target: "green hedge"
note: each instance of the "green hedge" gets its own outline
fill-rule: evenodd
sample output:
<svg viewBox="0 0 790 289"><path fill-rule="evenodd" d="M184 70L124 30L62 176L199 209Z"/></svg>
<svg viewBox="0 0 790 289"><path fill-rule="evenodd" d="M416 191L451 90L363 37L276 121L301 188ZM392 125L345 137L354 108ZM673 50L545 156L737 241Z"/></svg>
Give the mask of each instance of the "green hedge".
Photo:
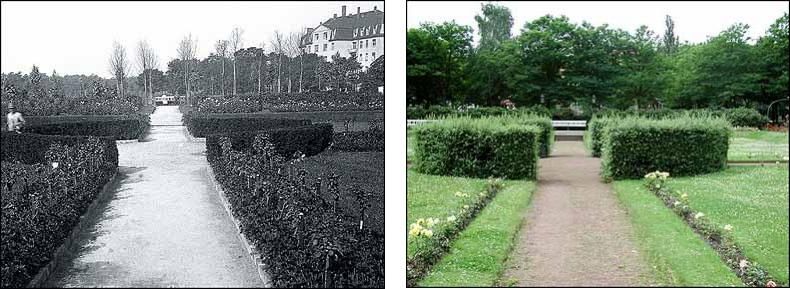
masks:
<svg viewBox="0 0 790 289"><path fill-rule="evenodd" d="M616 123L618 118L612 117L599 117L597 116L592 118L588 124L587 130L591 133L589 133L591 149L592 156L597 157L601 157L601 152L603 145L603 135L604 129L608 124Z"/></svg>
<svg viewBox="0 0 790 289"><path fill-rule="evenodd" d="M552 146L554 142L554 130L550 117L534 114L521 114L523 115L513 116L502 118L508 123L519 123L538 127L540 129L539 144L539 153L540 157L548 157L551 151Z"/></svg>
<svg viewBox="0 0 790 289"><path fill-rule="evenodd" d="M88 141L89 137L83 136L41 135L28 133L20 134L12 132L1 132L0 139L2 150L1 156L3 162L20 162L26 164L34 164L44 162L46 153L52 144L57 143L67 146L77 146ZM98 137L104 147L104 150L107 154L107 160L117 166L118 160L118 155L117 146L113 137Z"/></svg>
<svg viewBox="0 0 790 289"><path fill-rule="evenodd" d="M251 152L256 153L260 148L255 147L256 139L265 135L274 146L275 152L279 155L285 157L291 157L297 150L308 156L310 156L318 154L326 149L332 141L333 132L333 128L331 124L322 123L303 126L254 131L236 132L207 135L206 140L207 155L210 162L214 156L221 154L220 137L226 137L230 138L232 149L243 152Z"/></svg>
<svg viewBox="0 0 790 289"><path fill-rule="evenodd" d="M687 116L704 117L708 116L721 117L729 121L733 126L744 127L751 127L762 128L768 123L769 119L765 116L759 113L756 109L742 107L740 108L718 109L660 109L638 110L618 110L610 109L600 110L594 114L597 117L618 117L635 116L644 117L652 119L658 119L673 118Z"/></svg>
<svg viewBox="0 0 790 289"><path fill-rule="evenodd" d="M25 118L27 122L23 129L24 132L31 133L49 135L88 136L113 137L119 140L141 139L149 127L150 116L146 115L134 114L135 115L111 116L38 116Z"/></svg>
<svg viewBox="0 0 790 289"><path fill-rule="evenodd" d="M607 125L604 129L602 155L602 175L606 179L642 178L646 173L659 170L669 172L674 176L694 175L719 171L726 167L729 137L731 128L729 122L721 118L707 117L683 117L671 119L657 120L633 117L622 119L615 124Z"/></svg>
<svg viewBox="0 0 790 289"><path fill-rule="evenodd" d="M309 125L313 122L309 120L303 119L294 119L276 118L271 115L259 114L213 114L189 113L183 115L183 121L191 135L195 137L206 137L207 135L234 132L254 131L290 127L295 127Z"/></svg>
<svg viewBox="0 0 790 289"><path fill-rule="evenodd" d="M541 131L537 126L517 124L503 124L501 118L448 118L441 121L423 125L414 128L414 169L420 172L430 174L474 177L478 178L497 177L505 177L511 179L537 179L537 164Z"/></svg>

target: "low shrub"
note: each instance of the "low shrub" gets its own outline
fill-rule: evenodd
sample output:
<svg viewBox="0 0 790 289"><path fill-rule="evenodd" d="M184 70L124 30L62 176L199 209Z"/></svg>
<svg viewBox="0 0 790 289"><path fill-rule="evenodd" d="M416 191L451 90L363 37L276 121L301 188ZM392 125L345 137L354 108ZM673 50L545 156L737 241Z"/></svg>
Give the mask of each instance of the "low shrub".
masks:
<svg viewBox="0 0 790 289"><path fill-rule="evenodd" d="M117 149L114 141L107 142L95 137L83 138L81 142L74 142L74 138L60 137L69 141L46 143L34 143L44 148L35 146L28 148L42 153L42 159L30 164L6 161L23 159L31 152L19 150L19 146L7 146L23 138L30 138L30 135L18 135L11 137L15 140L7 143L5 133L3 139L2 183L0 187L0 205L3 211L0 221L0 257L2 261L0 265L1 287L20 288L26 287L40 269L49 262L57 248L61 246L90 204L117 170ZM21 155L6 158L9 152ZM38 141L42 138L32 137ZM48 139L55 137L43 136Z"/></svg>
<svg viewBox="0 0 790 289"><path fill-rule="evenodd" d="M374 121L370 123L368 130L362 131L351 131L339 132L334 134L331 148L338 151L357 152L372 151L383 152L385 147L385 140L383 123L380 121Z"/></svg>
<svg viewBox="0 0 790 289"><path fill-rule="evenodd" d="M183 121L191 135L195 137L205 137L211 134L263 130L288 127L294 127L308 125L312 123L310 120L302 119L295 119L275 118L271 115L261 114L212 114L191 113L183 115Z"/></svg>
<svg viewBox="0 0 790 289"><path fill-rule="evenodd" d="M77 115L71 116L36 116L26 117L27 124L22 128L24 132L29 133L49 135L88 136L92 136L113 137L119 140L141 139L149 127L150 116L141 114L134 114L132 115L110 116L81 116Z"/></svg>
<svg viewBox="0 0 790 289"><path fill-rule="evenodd" d="M767 116L760 114L757 110L749 108L735 108L731 109L723 110L723 115L733 126L742 127L752 127L761 128L765 127L769 120Z"/></svg>
<svg viewBox="0 0 790 289"><path fill-rule="evenodd" d="M500 118L483 118L479 119L465 118L447 118L440 121L419 126L414 128L414 169L420 172L431 174L474 177L478 178L497 177L505 177L511 179L535 179L537 175L537 162L539 151L539 137L541 133L539 128L535 126L516 124L504 124Z"/></svg>
<svg viewBox="0 0 790 289"><path fill-rule="evenodd" d="M379 228L372 228L366 211L374 193L343 185L334 174L315 179L306 177L307 171L297 168L301 158L294 159L284 158L275 152L278 146L259 137L256 143L257 155L233 150L230 138L221 136L218 140L219 151L209 151L209 161L231 205L233 214L240 222L241 230L261 252L264 262L270 266L266 269L274 287L308 287L384 287L384 235Z"/></svg>
<svg viewBox="0 0 790 289"><path fill-rule="evenodd" d="M621 119L616 123L605 126L603 134L602 161L602 172L605 179L641 178L646 172L659 170L671 172L675 176L693 175L718 171L726 168L728 146L731 129L729 122L721 118L709 117L686 117L658 120L634 117Z"/></svg>
<svg viewBox="0 0 790 289"><path fill-rule="evenodd" d="M89 137L81 136L43 135L23 133L25 134L19 134L12 132L1 132L0 139L2 150L1 156L3 162L20 162L26 164L33 164L45 162L45 156L51 145L56 143L67 146L77 146L86 142ZM110 137L97 138L101 143L106 154L106 160L117 165L118 161L118 153L116 144L114 138Z"/></svg>
<svg viewBox="0 0 790 289"><path fill-rule="evenodd" d="M261 149L255 147L256 141L268 141L275 145L274 151L279 155L283 157L292 157L296 152L300 152L306 156L310 156L318 154L324 151L332 141L332 133L333 129L331 124L320 123L304 126L253 131L237 132L207 135L206 141L207 154L209 158L221 154L220 139L227 138L232 146L232 149L248 153L260 153Z"/></svg>

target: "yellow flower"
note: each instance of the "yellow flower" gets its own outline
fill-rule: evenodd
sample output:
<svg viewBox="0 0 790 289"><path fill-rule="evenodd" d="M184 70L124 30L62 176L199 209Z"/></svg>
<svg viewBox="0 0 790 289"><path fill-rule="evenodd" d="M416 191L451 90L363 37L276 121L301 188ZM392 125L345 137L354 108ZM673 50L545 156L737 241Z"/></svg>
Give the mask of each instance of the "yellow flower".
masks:
<svg viewBox="0 0 790 289"><path fill-rule="evenodd" d="M464 195L462 192L458 191L459 192L455 192L455 196L458 197L463 197Z"/></svg>
<svg viewBox="0 0 790 289"><path fill-rule="evenodd" d="M422 234L427 237L432 237L433 235L433 234L432 230L430 230L426 229L422 231Z"/></svg>
<svg viewBox="0 0 790 289"><path fill-rule="evenodd" d="M681 196L682 199L685 200L689 197L688 196L687 193L683 193Z"/></svg>
<svg viewBox="0 0 790 289"><path fill-rule="evenodd" d="M456 221L457 218L453 215L452 215L448 217L447 216L447 221L449 222L453 222Z"/></svg>
<svg viewBox="0 0 790 289"><path fill-rule="evenodd" d="M733 227L732 225L728 224L724 226L724 230L730 232L728 231L732 231Z"/></svg>
<svg viewBox="0 0 790 289"><path fill-rule="evenodd" d="M469 205L464 205L463 208L465 209L469 209Z"/></svg>
<svg viewBox="0 0 790 289"><path fill-rule="evenodd" d="M421 228L413 227L412 228L409 232L409 236L410 236L414 237L419 235L421 231Z"/></svg>
<svg viewBox="0 0 790 289"><path fill-rule="evenodd" d="M701 212L699 212L695 214L694 217L696 219L698 219L704 216L705 216L705 214Z"/></svg>
<svg viewBox="0 0 790 289"><path fill-rule="evenodd" d="M417 220L416 223L417 224L421 226L425 226L426 224L426 220L423 218L421 218Z"/></svg>

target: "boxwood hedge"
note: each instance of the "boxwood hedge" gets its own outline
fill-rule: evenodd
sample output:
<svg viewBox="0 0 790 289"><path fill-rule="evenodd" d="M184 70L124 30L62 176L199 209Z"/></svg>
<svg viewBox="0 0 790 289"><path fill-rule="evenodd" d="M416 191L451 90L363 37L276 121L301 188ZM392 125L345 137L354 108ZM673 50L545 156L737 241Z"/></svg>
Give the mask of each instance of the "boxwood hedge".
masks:
<svg viewBox="0 0 790 289"><path fill-rule="evenodd" d="M592 118L588 124L589 135L590 139L590 144L592 156L596 157L600 157L603 144L603 135L604 129L608 124L616 123L618 118L614 117L605 117L607 116L599 117L597 116Z"/></svg>
<svg viewBox="0 0 790 289"><path fill-rule="evenodd" d="M537 126L509 123L504 125L501 118L448 118L441 121L423 125L414 128L414 169L420 172L431 174L474 177L478 178L497 177L504 177L512 179L537 179L537 163L539 151L539 142L540 130Z"/></svg>
<svg viewBox="0 0 790 289"><path fill-rule="evenodd" d="M77 115L61 116L33 116L25 118L27 122L23 129L24 132L31 133L49 135L88 136L113 137L119 140L141 139L149 127L150 116L141 114L134 114L132 115L82 116Z"/></svg>
<svg viewBox="0 0 790 289"><path fill-rule="evenodd" d="M191 135L195 137L205 137L211 134L234 132L253 131L310 125L312 122L306 119L294 119L276 118L270 115L262 114L206 114L193 112L184 114L183 121Z"/></svg>
<svg viewBox="0 0 790 289"><path fill-rule="evenodd" d="M26 133L20 134L12 132L1 132L0 139L2 150L1 156L3 162L20 162L26 164L34 164L44 162L46 153L52 144L57 143L67 146L77 146L86 142L89 137L83 136L43 135ZM118 155L117 146L113 137L98 137L104 149L108 161L117 165L118 161Z"/></svg>
<svg viewBox="0 0 790 289"><path fill-rule="evenodd" d="M554 129L550 118L546 116L535 114L522 114L518 115L513 115L501 118L506 123L517 123L539 127L540 132L539 141L539 153L540 157L548 157L551 151L551 148L554 142Z"/></svg>
<svg viewBox="0 0 790 289"><path fill-rule="evenodd" d="M606 179L642 178L646 173L658 170L670 172L673 176L681 176L707 173L723 170L726 166L729 137L731 129L729 122L722 118L710 117L692 117L689 116L671 119L655 120L643 118L626 118L605 127L603 134L602 163L602 175Z"/></svg>
<svg viewBox="0 0 790 289"><path fill-rule="evenodd" d="M231 140L232 149L243 152L252 153L256 153L255 142L256 138L266 136L271 143L275 146L275 152L279 155L285 157L291 157L295 152L299 151L308 156L315 155L325 150L332 141L333 129L331 124L321 123L304 126L252 131L236 132L208 135L206 138L207 158L211 161L219 154L221 154L220 137L227 137Z"/></svg>

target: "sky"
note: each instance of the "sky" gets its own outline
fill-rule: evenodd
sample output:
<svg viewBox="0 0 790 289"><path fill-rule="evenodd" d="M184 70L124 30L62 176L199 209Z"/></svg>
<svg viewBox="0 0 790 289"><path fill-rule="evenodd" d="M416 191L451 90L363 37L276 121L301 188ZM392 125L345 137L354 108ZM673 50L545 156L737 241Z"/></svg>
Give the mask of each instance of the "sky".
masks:
<svg viewBox="0 0 790 289"><path fill-rule="evenodd" d="M364 12L373 10L374 6L384 12L384 1L301 2L83 2L2 2L0 11L2 54L1 69L3 73L16 72L29 73L35 63L40 71L49 74L55 69L59 75L74 74L94 74L104 77L111 77L108 66L112 44L115 39L126 47L127 54L134 63L134 48L139 40L146 39L159 56L159 69L165 72L168 61L177 58L177 43L190 33L198 40L197 58L204 58L214 51L213 45L218 40L227 38L235 25L244 29L244 47L258 46L265 41L267 52L275 29L285 33L296 32L303 28L313 28L332 17L334 13L341 15L341 6L346 4L347 14L357 14L357 6ZM135 67L132 71L136 74L141 70Z"/></svg>
<svg viewBox="0 0 790 289"><path fill-rule="evenodd" d="M658 35L662 36L665 30L665 16L670 14L675 24L675 35L679 36L681 42L701 43L709 37L717 35L731 25L738 22L750 25L748 36L754 39L764 34L771 24L789 10L788 1L766 2L637 2L509 2L493 1L493 3L510 8L514 21L511 35L519 35L524 24L547 14L567 16L572 23L581 24L584 20L596 26L607 23L611 28L620 28L633 33L640 25L646 25ZM476 44L479 39L478 28L474 18L481 10L481 2L407 2L407 28L415 28L424 22L440 23L453 20L459 24L472 26L474 33L473 39Z"/></svg>

